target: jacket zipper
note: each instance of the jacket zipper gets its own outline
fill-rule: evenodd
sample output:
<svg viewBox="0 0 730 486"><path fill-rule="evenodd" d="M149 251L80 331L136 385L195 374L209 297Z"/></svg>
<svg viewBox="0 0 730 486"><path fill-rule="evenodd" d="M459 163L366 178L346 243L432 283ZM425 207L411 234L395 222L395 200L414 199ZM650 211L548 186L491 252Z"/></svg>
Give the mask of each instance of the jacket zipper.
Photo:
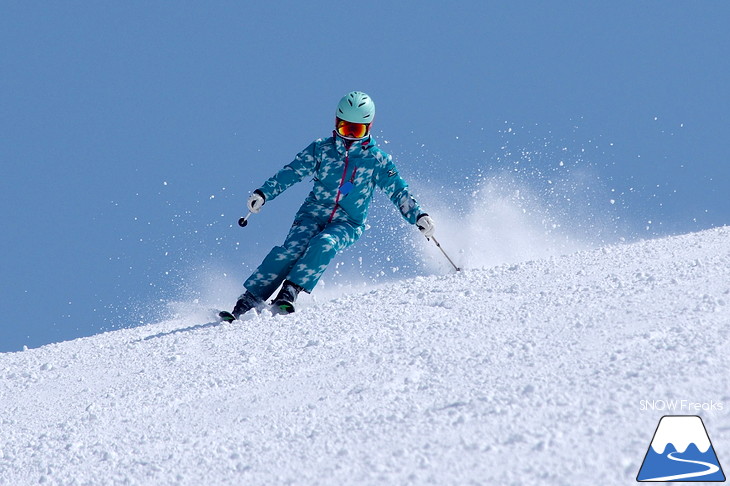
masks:
<svg viewBox="0 0 730 486"><path fill-rule="evenodd" d="M346 147L345 160L345 164L341 181L338 188L338 192L336 198L335 204L330 216L328 223L332 222L338 208L341 194L341 188L345 182L346 177L349 163L349 147ZM350 182L354 181L356 170L357 172L357 167L354 168L350 181Z"/></svg>

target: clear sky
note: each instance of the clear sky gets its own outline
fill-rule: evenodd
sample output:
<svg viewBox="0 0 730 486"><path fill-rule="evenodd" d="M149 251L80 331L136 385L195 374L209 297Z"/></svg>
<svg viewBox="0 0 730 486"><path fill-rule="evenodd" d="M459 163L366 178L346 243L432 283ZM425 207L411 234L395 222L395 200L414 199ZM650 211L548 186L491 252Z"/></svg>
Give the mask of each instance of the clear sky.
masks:
<svg viewBox="0 0 730 486"><path fill-rule="evenodd" d="M511 171L540 195L544 206L583 231L597 231L596 225L580 224L610 214L606 240L682 233L730 223L730 200L727 196L730 63L729 4L724 1L533 1L501 2L173 2L0 2L0 200L2 204L0 351L17 350L151 320L166 301L194 297L214 274L225 275L226 285L239 285L273 244L279 244L308 186L304 183L270 204L245 231L234 226L249 193L314 139L330 135L337 100L351 89L367 91L377 103L376 136L429 207L460 207L478 178ZM370 220L374 230L355 255L392 251L397 261L402 237L388 237L399 216L381 200ZM438 225L440 212L429 210Z"/></svg>

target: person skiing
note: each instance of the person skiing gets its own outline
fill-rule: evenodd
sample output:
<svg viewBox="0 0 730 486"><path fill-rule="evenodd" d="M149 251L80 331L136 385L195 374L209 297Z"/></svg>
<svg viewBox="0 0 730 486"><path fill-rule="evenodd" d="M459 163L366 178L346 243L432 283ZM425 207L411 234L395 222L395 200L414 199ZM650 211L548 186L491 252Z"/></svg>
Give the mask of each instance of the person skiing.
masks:
<svg viewBox="0 0 730 486"><path fill-rule="evenodd" d="M295 216L292 226L283 244L273 248L260 265L243 284L246 290L238 299L232 312L222 311L219 315L222 321L232 322L251 309L260 309L275 291L282 286L273 303L275 311L284 314L294 312L294 305L300 291L311 293L330 262L336 254L353 244L363 233L370 203L376 186L385 193L408 222L416 225L428 239L434 234L435 224L431 217L424 212L408 190L408 185L399 174L391 156L379 148L370 132L375 114L375 103L366 93L354 91L344 96L337 105L334 131L331 137L314 141L278 172L252 193L247 202L249 213L258 214L263 206L294 184L308 177L313 177L313 188Z"/></svg>

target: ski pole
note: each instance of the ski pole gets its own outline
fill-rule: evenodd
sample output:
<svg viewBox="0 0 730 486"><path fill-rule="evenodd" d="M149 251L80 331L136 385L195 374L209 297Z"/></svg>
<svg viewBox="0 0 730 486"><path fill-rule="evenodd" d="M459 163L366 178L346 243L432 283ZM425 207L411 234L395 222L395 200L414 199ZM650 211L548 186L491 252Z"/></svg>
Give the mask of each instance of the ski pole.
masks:
<svg viewBox="0 0 730 486"><path fill-rule="evenodd" d="M251 215L253 213L249 212L248 213L245 217L240 218L238 221L239 226L241 227L245 227L248 223L248 219Z"/></svg>
<svg viewBox="0 0 730 486"><path fill-rule="evenodd" d="M436 245L440 250L449 262L455 269L458 272L462 270L457 266L454 263L451 259L446 253L444 249L442 248L440 244L435 238L435 237L431 236L431 238L426 238L433 240Z"/></svg>

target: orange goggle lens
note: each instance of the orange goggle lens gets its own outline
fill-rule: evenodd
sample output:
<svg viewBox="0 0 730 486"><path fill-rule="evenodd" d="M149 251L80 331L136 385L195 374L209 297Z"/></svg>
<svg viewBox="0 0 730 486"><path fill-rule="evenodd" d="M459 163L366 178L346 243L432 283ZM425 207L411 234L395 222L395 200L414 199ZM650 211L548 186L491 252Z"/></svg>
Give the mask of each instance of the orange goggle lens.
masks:
<svg viewBox="0 0 730 486"><path fill-rule="evenodd" d="M364 137L368 134L369 130L369 124L354 123L339 119L337 119L336 128L337 132L342 136L348 138L360 139Z"/></svg>

